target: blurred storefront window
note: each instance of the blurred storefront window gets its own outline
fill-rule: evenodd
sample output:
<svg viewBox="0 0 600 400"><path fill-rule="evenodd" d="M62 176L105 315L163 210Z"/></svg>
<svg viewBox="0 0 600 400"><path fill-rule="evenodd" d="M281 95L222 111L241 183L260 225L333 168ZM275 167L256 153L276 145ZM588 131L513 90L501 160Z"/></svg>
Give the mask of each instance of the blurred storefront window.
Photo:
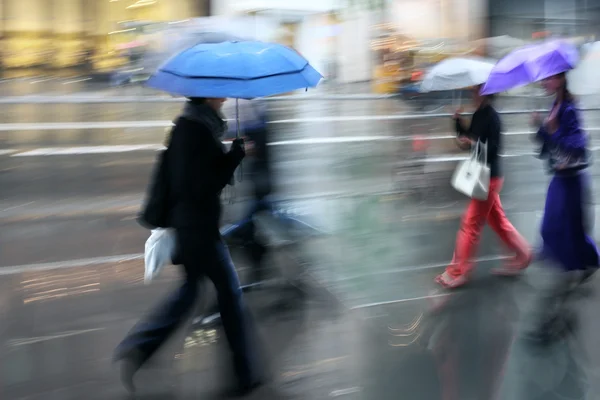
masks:
<svg viewBox="0 0 600 400"><path fill-rule="evenodd" d="M426 69L433 64L451 56L471 54L477 50L471 41L481 38L484 33L483 25L485 5L483 0L392 0L379 3L382 8L371 10L371 21L376 21L371 28L372 35L371 46L373 56L373 91L380 93L394 93L406 86L416 86L422 78Z"/></svg>
<svg viewBox="0 0 600 400"><path fill-rule="evenodd" d="M208 8L208 0L0 0L0 37L2 42L0 48L0 65L8 76L16 76L46 74L69 75L85 73L100 73L113 70L127 64L137 57L147 46L146 37L153 34L165 24L204 15Z"/></svg>
<svg viewBox="0 0 600 400"><path fill-rule="evenodd" d="M329 79L335 76L335 59L336 37L339 32L338 25L334 11L338 6L338 0L213 0L211 8L215 14L224 17L248 17L263 21L261 24L270 27L268 32L257 23L254 36L249 32L250 36L264 40L270 40L284 44L296 50L309 60L313 66Z"/></svg>
<svg viewBox="0 0 600 400"><path fill-rule="evenodd" d="M523 40L541 39L554 36L566 37L571 38L596 36L600 34L600 27L597 23L600 19L600 3L592 0L530 0L526 1L514 0L506 0L502 1L488 2L489 26L490 36L510 35Z"/></svg>

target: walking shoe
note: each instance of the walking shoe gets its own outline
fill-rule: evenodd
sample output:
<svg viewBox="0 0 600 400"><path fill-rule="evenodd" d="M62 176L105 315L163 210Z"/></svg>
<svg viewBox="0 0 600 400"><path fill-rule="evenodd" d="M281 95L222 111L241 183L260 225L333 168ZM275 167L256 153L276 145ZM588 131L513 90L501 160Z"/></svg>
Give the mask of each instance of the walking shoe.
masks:
<svg viewBox="0 0 600 400"><path fill-rule="evenodd" d="M448 289L452 289L457 288L464 285L468 283L468 279L464 274L456 277L452 277L446 270L445 272L439 275L435 278L435 282Z"/></svg>
<svg viewBox="0 0 600 400"><path fill-rule="evenodd" d="M491 269L491 273L495 275L502 276L518 276L530 265L533 260L533 252L530 252L526 257L522 259L516 258L513 259L501 267Z"/></svg>
<svg viewBox="0 0 600 400"><path fill-rule="evenodd" d="M136 373L139 369L139 366L135 364L134 360L128 359L124 359L120 361L120 378L122 383L124 387L130 394L134 394L136 390L134 382L134 377Z"/></svg>
<svg viewBox="0 0 600 400"><path fill-rule="evenodd" d="M141 356L138 352L133 352L127 355L119 355L115 358L115 362L119 363L119 367L120 377L122 383L126 390L131 394L135 394L136 388L135 389L134 378L135 374L138 372L142 365L141 360Z"/></svg>

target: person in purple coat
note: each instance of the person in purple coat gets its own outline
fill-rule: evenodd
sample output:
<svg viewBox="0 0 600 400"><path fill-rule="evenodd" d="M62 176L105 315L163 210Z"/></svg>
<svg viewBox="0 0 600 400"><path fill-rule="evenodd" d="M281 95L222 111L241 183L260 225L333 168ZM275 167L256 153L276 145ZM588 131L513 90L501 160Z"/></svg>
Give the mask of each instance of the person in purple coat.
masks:
<svg viewBox="0 0 600 400"><path fill-rule="evenodd" d="M546 159L553 177L548 188L543 219L541 227L541 235L543 242L541 256L550 261L564 271L582 271L584 278L589 277L600 265L598 250L593 239L589 236L594 217L589 214L592 208L591 199L590 180L587 169L590 164L590 153L588 149L588 136L581 126L580 116L573 97L568 91L565 73L561 73L543 80L542 84L548 94L554 94L556 98L548 117L544 121L536 114L533 118L534 122L539 128L535 137L542 145L540 157Z"/></svg>

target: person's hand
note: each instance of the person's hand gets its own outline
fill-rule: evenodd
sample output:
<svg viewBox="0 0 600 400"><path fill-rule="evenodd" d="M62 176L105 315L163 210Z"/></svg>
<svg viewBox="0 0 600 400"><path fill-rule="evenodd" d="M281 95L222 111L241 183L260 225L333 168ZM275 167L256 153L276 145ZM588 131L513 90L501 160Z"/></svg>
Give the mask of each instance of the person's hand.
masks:
<svg viewBox="0 0 600 400"><path fill-rule="evenodd" d="M455 120L459 119L464 110L462 107L460 107L455 110L455 111L452 118Z"/></svg>
<svg viewBox="0 0 600 400"><path fill-rule="evenodd" d="M246 141L245 144L245 152L247 156L251 156L255 155L256 151L255 150L255 145L253 141Z"/></svg>
<svg viewBox="0 0 600 400"><path fill-rule="evenodd" d="M234 153L236 155L240 158L244 158L246 154L244 143L244 139L242 138L237 138L233 140L231 145L230 152Z"/></svg>
<svg viewBox="0 0 600 400"><path fill-rule="evenodd" d="M456 143L458 147L462 150L466 150L470 149L474 142L472 139L462 136L460 136L456 138Z"/></svg>

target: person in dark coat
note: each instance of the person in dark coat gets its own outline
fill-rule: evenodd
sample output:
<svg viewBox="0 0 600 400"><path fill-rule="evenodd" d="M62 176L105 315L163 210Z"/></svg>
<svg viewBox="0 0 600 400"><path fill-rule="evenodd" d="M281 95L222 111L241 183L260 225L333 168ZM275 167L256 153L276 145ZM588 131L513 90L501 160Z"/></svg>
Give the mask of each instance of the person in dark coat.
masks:
<svg viewBox="0 0 600 400"><path fill-rule="evenodd" d="M229 151L225 151L221 138L227 127L221 113L221 107L226 99L204 99L194 98L187 102L182 115L176 122L169 139L166 161L168 175L170 199L169 225L176 230L178 264L182 264L186 277L181 287L166 299L144 319L139 322L117 348L116 359L121 361L121 377L127 390L134 391L133 376L141 367L178 328L190 314L195 305L201 280L206 277L212 281L216 289L223 327L233 358L233 362L238 381L237 392L244 395L260 385L254 366L253 347L250 342L251 332L238 277L227 248L221 237L219 229L221 213L220 193L232 179L234 172L245 156L242 139L234 140Z"/></svg>
<svg viewBox="0 0 600 400"><path fill-rule="evenodd" d="M250 160L245 162L248 166L247 172L250 179L253 197L244 218L228 229L226 234L229 240L242 245L245 252L251 263L254 283L260 283L263 279L264 261L269 248L257 238L257 228L254 222L254 216L261 211L273 212L273 206L268 197L272 193L273 181L271 161L271 156L268 143L269 129L267 125L267 111L266 104L260 100L239 100L239 115L240 129L251 144L253 153ZM230 135L235 134L237 127L235 122L230 124L231 131Z"/></svg>

